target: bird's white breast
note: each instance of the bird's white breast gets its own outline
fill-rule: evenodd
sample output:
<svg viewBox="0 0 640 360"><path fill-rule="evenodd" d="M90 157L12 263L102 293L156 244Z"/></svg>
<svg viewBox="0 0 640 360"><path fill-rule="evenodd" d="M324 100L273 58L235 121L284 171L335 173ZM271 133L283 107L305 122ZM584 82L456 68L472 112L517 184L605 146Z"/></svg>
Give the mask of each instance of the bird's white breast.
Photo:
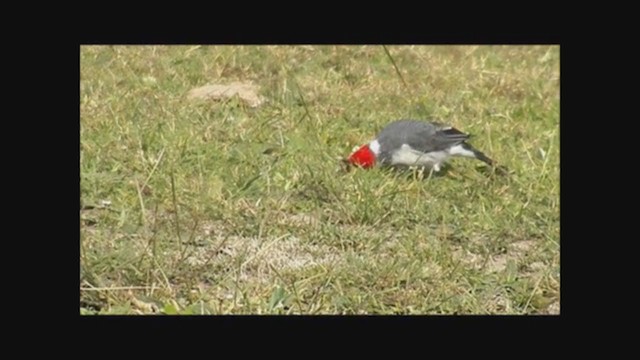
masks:
<svg viewBox="0 0 640 360"><path fill-rule="evenodd" d="M397 165L414 166L435 168L433 169L439 172L440 165L453 156L471 157L474 158L475 154L471 151L464 148L461 144L453 146L446 150L425 153L414 149L407 144L403 144L399 149L392 153L391 165Z"/></svg>
<svg viewBox="0 0 640 360"><path fill-rule="evenodd" d="M450 157L450 153L447 151L440 151L425 153L415 150L406 144L404 144L392 154L391 164L394 165L419 166L428 167L433 167L434 165L438 165L445 161Z"/></svg>

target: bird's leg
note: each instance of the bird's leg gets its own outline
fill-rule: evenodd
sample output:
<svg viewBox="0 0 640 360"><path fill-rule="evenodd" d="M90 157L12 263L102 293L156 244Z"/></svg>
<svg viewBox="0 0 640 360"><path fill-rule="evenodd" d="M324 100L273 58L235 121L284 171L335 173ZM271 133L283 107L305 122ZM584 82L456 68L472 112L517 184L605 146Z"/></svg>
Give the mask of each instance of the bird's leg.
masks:
<svg viewBox="0 0 640 360"><path fill-rule="evenodd" d="M411 169L413 174L414 180L423 180L424 178L424 168L415 166L411 167Z"/></svg>
<svg viewBox="0 0 640 360"><path fill-rule="evenodd" d="M433 175L435 172L439 172L440 168L438 164L432 166L429 170L428 178L430 179Z"/></svg>

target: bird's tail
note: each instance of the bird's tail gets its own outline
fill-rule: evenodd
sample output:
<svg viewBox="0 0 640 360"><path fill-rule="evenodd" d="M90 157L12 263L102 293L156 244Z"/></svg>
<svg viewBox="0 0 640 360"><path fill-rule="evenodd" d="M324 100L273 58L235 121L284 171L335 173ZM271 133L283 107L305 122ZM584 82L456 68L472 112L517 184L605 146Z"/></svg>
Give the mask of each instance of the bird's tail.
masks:
<svg viewBox="0 0 640 360"><path fill-rule="evenodd" d="M480 151L476 149L472 148L471 149L477 159L482 161L489 165L490 166L494 166L495 162L490 158Z"/></svg>
<svg viewBox="0 0 640 360"><path fill-rule="evenodd" d="M494 168L496 172L500 174L505 175L509 173L508 169L506 167L497 165L496 162L487 156L482 152L476 149L467 143L464 143L465 148L473 153L474 157L479 160L485 163Z"/></svg>
<svg viewBox="0 0 640 360"><path fill-rule="evenodd" d="M465 142L461 144L463 148L473 153L473 157L474 157L479 160L482 161L491 166L494 166L495 162L490 158L487 156L482 152L476 149L468 143ZM465 155L468 156L470 155Z"/></svg>

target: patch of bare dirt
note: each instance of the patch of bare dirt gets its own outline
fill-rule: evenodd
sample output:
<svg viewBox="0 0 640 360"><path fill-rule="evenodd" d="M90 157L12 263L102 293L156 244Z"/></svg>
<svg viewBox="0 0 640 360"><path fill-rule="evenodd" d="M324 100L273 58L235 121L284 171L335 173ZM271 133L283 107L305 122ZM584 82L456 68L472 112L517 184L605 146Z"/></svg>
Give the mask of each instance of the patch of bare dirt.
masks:
<svg viewBox="0 0 640 360"><path fill-rule="evenodd" d="M548 314L559 315L560 313L560 303L561 302L557 301L553 303L547 308L547 312Z"/></svg>
<svg viewBox="0 0 640 360"><path fill-rule="evenodd" d="M218 233L209 246L202 246L194 250L185 261L194 266L210 266L226 269L231 276L237 276L242 281L252 281L265 282L269 280L279 272L285 270L298 270L308 267L335 263L338 259L333 250L326 246L301 243L300 239L292 235L287 235L274 238L266 238L231 236L225 237Z"/></svg>
<svg viewBox="0 0 640 360"><path fill-rule="evenodd" d="M526 240L524 241L519 241L509 244L506 251L503 253L487 256L475 253L463 248L459 248L454 251L454 256L460 259L466 265L478 268L482 267L489 272L500 272L505 270L508 262L508 260L518 260L523 258L531 251L535 248L536 240ZM544 263L537 262L529 265L531 271L539 270L545 267Z"/></svg>
<svg viewBox="0 0 640 360"><path fill-rule="evenodd" d="M258 95L258 87L250 83L240 82L233 82L229 84L211 84L196 88L189 91L186 98L193 99L215 100L216 101L228 99L237 96L250 107L258 107L265 101L262 97Z"/></svg>

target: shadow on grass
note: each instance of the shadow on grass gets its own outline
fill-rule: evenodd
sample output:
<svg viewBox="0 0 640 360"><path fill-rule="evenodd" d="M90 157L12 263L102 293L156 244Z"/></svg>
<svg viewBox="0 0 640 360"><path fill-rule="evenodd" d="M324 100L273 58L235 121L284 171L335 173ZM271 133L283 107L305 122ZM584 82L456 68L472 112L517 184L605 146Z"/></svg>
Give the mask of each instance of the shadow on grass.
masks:
<svg viewBox="0 0 640 360"><path fill-rule="evenodd" d="M514 172L509 170L509 169L504 166L499 166L501 165L490 167L492 166L485 166L487 165L483 166L476 167L476 170L481 173L488 176L496 175L501 176L508 176L513 174Z"/></svg>

